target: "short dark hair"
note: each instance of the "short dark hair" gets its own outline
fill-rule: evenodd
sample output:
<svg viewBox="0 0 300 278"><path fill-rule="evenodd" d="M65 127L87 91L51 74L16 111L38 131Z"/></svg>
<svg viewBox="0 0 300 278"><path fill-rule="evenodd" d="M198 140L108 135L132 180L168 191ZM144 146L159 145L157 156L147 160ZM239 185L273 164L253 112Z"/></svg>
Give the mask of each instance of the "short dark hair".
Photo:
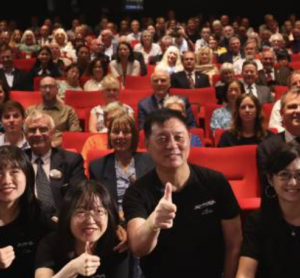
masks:
<svg viewBox="0 0 300 278"><path fill-rule="evenodd" d="M20 113L23 119L25 119L25 110L23 106L18 102L11 100L9 100L2 104L1 103L0 110L0 119L2 119L3 115L9 111L9 110L14 109L18 110Z"/></svg>
<svg viewBox="0 0 300 278"><path fill-rule="evenodd" d="M295 160L295 159L300 158L300 148L299 144L298 144L292 142L288 143L283 143L270 154L267 158L266 168L266 172L270 175L273 175L286 168L289 164Z"/></svg>
<svg viewBox="0 0 300 278"><path fill-rule="evenodd" d="M9 98L10 89L8 85L4 80L0 80L0 87L1 85L4 92L4 98L3 103L7 101Z"/></svg>
<svg viewBox="0 0 300 278"><path fill-rule="evenodd" d="M243 63L242 67L242 71L243 71L245 66L249 65L253 65L256 69L257 71L258 69L258 67L256 62L252 60L247 60Z"/></svg>
<svg viewBox="0 0 300 278"><path fill-rule="evenodd" d="M100 62L103 73L103 77L107 75L108 71L108 64L106 60L105 62L105 59L97 57L98 58L93 59L90 64L87 70L87 75L89 76L93 76L93 70L97 62Z"/></svg>
<svg viewBox="0 0 300 278"><path fill-rule="evenodd" d="M85 180L77 184L72 185L67 192L59 214L59 221L56 242L57 244L54 248L54 253L58 264L60 265L69 260L69 254L75 252L75 239L71 231L71 220L78 205L83 201L85 209L92 210L93 208L95 198L99 198L103 207L107 212L108 220L107 229L105 232L96 244L96 252L101 256L111 252L115 244L117 227L119 223L119 217L117 208L114 201L106 188L98 182L91 180Z"/></svg>
<svg viewBox="0 0 300 278"><path fill-rule="evenodd" d="M144 128L145 138L149 138L151 136L152 130L152 126L155 124L163 124L167 121L171 119L176 119L180 121L186 128L188 131L188 125L187 127L186 119L182 114L181 112L165 108L163 109L159 109L155 111L154 111L147 115L144 125Z"/></svg>

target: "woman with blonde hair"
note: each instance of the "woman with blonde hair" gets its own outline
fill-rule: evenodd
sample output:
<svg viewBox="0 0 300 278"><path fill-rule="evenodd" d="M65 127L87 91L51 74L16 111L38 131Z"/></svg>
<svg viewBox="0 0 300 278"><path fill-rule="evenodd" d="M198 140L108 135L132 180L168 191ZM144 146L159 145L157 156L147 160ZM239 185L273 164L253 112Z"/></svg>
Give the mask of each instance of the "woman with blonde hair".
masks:
<svg viewBox="0 0 300 278"><path fill-rule="evenodd" d="M178 48L174 46L169 46L165 53L164 54L161 62L156 66L155 71L158 70L163 70L168 72L169 74L170 75L175 72L183 71L183 67L181 59L180 52Z"/></svg>
<svg viewBox="0 0 300 278"><path fill-rule="evenodd" d="M212 50L208 47L201 47L196 54L196 65L195 70L200 72L209 76L210 83L212 86L212 76L220 73L219 72L219 71L215 64L213 64L213 54Z"/></svg>
<svg viewBox="0 0 300 278"><path fill-rule="evenodd" d="M27 30L23 33L19 47L19 50L25 53L26 54L26 58L29 58L39 51L40 47L37 43L34 33L30 30Z"/></svg>
<svg viewBox="0 0 300 278"><path fill-rule="evenodd" d="M56 43L60 46L61 56L63 58L67 58L74 62L77 60L76 53L76 52L72 44L68 41L68 37L64 29L63 28L59 28L54 31L53 38L52 42Z"/></svg>
<svg viewBox="0 0 300 278"><path fill-rule="evenodd" d="M89 132L95 133L102 132L106 132L107 130L104 119L104 113L105 107L109 104L113 102L118 101L119 98L120 84L117 78L110 74L104 77L102 83L102 92L104 95L104 99L105 105L98 105L91 110L89 122ZM134 113L132 108L129 106L124 104L124 105L130 114Z"/></svg>

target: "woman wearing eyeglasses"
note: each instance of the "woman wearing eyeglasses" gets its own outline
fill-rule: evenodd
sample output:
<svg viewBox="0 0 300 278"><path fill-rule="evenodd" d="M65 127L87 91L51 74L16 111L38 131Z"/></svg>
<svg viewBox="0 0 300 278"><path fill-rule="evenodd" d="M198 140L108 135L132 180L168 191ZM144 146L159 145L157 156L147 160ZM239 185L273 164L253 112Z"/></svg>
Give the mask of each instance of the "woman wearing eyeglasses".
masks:
<svg viewBox="0 0 300 278"><path fill-rule="evenodd" d="M267 174L269 183L264 193L260 210L252 213L246 221L244 237L238 271L236 278L264 277L281 278L289 278L300 277L300 269L299 265L300 251L300 146L292 144L284 144L275 150L268 159L267 166Z"/></svg>
<svg viewBox="0 0 300 278"><path fill-rule="evenodd" d="M119 221L118 212L107 190L98 183L91 181L84 181L67 192L67 194L59 216L58 231L44 238L39 246L37 255L36 264L37 267L35 275L36 278L48 278L52 277L59 278L87 277L124 278L128 278L128 259L127 252L113 251L119 242L117 235L117 228Z"/></svg>

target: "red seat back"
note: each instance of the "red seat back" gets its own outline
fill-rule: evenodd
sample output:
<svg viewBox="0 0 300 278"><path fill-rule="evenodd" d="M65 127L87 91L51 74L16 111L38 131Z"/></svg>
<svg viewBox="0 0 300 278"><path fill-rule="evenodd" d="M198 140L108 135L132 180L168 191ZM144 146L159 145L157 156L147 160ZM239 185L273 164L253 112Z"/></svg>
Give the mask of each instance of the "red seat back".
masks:
<svg viewBox="0 0 300 278"><path fill-rule="evenodd" d="M27 59L15 59L13 62L15 67L26 72L29 72L33 67L36 61L36 59L34 58L31 58Z"/></svg>
<svg viewBox="0 0 300 278"><path fill-rule="evenodd" d="M141 90L150 89L152 88L149 76L134 76L126 75L125 80L124 88L126 89L135 90Z"/></svg>
<svg viewBox="0 0 300 278"><path fill-rule="evenodd" d="M88 108L92 108L98 105L103 105L104 103L104 97L102 92L100 91L68 91L70 90L66 91L65 99L65 103L75 108L79 108L83 109Z"/></svg>
<svg viewBox="0 0 300 278"><path fill-rule="evenodd" d="M279 100L284 93L288 90L288 87L286 86L274 86L275 100Z"/></svg>
<svg viewBox="0 0 300 278"><path fill-rule="evenodd" d="M25 109L32 105L37 105L35 104L41 103L42 100L40 92L34 91L10 91L10 93L9 95L11 100L17 101L18 102L22 104L22 105Z"/></svg>
<svg viewBox="0 0 300 278"><path fill-rule="evenodd" d="M88 138L92 135L94 135L94 134L86 132L63 132L62 135L62 147L65 149L76 149L76 151L81 154L82 148L87 139Z"/></svg>
<svg viewBox="0 0 300 278"><path fill-rule="evenodd" d="M257 169L256 156L257 145L247 145L245 146L239 146L224 148L192 148L189 158L189 162L209 168L221 172L228 180L242 209L251 209L258 208L260 201L260 189Z"/></svg>

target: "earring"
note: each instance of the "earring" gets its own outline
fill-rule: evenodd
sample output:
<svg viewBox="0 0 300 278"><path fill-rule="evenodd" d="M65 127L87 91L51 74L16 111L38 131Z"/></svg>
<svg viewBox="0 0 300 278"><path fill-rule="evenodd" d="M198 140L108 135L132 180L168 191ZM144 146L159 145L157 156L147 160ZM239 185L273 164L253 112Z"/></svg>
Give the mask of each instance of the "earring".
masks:
<svg viewBox="0 0 300 278"><path fill-rule="evenodd" d="M269 185L265 188L265 194L268 198L272 198L271 199L276 197L277 195L273 187Z"/></svg>

